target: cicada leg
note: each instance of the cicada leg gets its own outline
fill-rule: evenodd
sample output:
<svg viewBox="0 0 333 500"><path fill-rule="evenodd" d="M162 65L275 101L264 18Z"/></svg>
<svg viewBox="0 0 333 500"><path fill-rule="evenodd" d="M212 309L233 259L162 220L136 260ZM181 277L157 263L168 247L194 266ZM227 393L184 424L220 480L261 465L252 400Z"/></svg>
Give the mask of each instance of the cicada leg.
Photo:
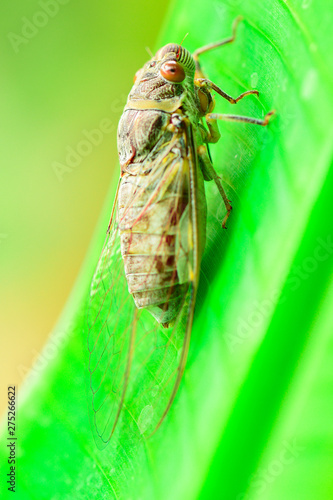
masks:
<svg viewBox="0 0 333 500"><path fill-rule="evenodd" d="M218 128L217 121L219 119L227 121L234 121L266 126L269 122L272 115L275 114L275 110L272 111L267 113L263 120L244 116L209 113L205 116L207 125L209 130L204 138L204 142L208 145L208 143L216 143L220 138L220 133ZM201 145L197 151L198 155L201 160L201 164L205 180L214 180L215 183L220 193L227 210L227 213L222 222L222 227L225 228L227 220L228 219L232 209L230 202L227 197L219 176L215 170L209 157L208 152L205 146Z"/></svg>
<svg viewBox="0 0 333 500"><path fill-rule="evenodd" d="M210 91L214 91L216 92L225 99L232 104L235 104L248 95L259 95L259 91L257 90L252 90L246 91L241 94L236 98L234 98L226 93L215 84L213 82L206 78L199 78L194 81L195 85L201 88L206 88Z"/></svg>
<svg viewBox="0 0 333 500"><path fill-rule="evenodd" d="M244 97L252 94L259 95L259 92L257 90L253 90L247 91L243 93L236 98L234 98L229 95L208 79L207 79L202 70L199 60L199 56L206 52L222 46L233 42L236 38L236 34L237 28L240 22L243 18L242 16L238 16L234 21L232 28L232 36L228 38L218 42L212 43L198 49L193 53L193 57L195 61L196 66L195 77L195 84L200 87L205 87L216 92L231 103L235 104Z"/></svg>
<svg viewBox="0 0 333 500"><path fill-rule="evenodd" d="M201 68L199 60L199 56L204 53L214 49L233 42L236 37L236 33L238 25L243 19L243 16L239 16L233 21L232 32L232 36L226 39L213 43L209 44L198 49L193 53L193 57L195 61L196 67L195 78L206 78Z"/></svg>
<svg viewBox="0 0 333 500"><path fill-rule="evenodd" d="M209 113L205 117L210 133L209 132L207 142L217 142L220 136L217 125L217 120L231 121L248 123L263 126L267 126L271 118L275 113L277 111L273 110L265 115L264 119L258 119L250 117L236 115L226 114Z"/></svg>
<svg viewBox="0 0 333 500"><path fill-rule="evenodd" d="M202 168L203 174L205 180L214 180L215 183L220 193L224 203L227 210L227 213L224 218L222 222L222 227L226 229L226 223L228 219L232 209L230 202L227 197L221 182L220 178L214 168L209 158L207 150L205 146L202 145L198 147L197 153L201 161L200 163Z"/></svg>
<svg viewBox="0 0 333 500"><path fill-rule="evenodd" d="M262 119L233 115L211 113L214 107L214 100L205 118L209 131L204 134L203 141L207 146L199 146L198 151L198 156L202 159L200 163L202 167L205 180L214 180L215 183L221 195L227 210L227 213L222 222L222 227L226 228L226 222L232 209L230 202L227 198L220 179L213 166L209 154L208 143L217 143L221 136L218 127L217 120L234 121L249 123L264 126L268 124L270 118L276 111L271 111ZM237 28L243 17L239 16L233 21L232 32L232 36L218 42L207 45L196 50L193 55L196 64L195 79L194 83L198 87L203 89L206 88L209 92L214 91L229 102L235 104L248 95L259 95L258 90L252 90L246 91L234 98L226 93L204 75L198 58L204 53L214 49L233 42L236 38Z"/></svg>

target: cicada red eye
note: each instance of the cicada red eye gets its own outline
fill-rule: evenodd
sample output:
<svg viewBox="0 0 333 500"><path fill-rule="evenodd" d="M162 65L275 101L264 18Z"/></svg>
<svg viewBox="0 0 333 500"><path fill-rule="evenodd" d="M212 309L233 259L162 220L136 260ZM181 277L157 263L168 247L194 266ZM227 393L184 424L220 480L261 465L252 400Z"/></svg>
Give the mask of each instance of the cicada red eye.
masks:
<svg viewBox="0 0 333 500"><path fill-rule="evenodd" d="M161 66L160 71L161 75L167 80L175 83L179 83L183 81L185 78L185 72L183 68L178 62L174 61L167 61Z"/></svg>

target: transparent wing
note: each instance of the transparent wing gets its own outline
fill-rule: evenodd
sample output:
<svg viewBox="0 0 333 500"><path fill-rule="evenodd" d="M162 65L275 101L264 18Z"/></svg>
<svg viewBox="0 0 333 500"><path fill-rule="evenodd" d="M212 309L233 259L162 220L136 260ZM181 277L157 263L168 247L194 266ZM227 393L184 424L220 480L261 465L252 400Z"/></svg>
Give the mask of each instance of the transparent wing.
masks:
<svg viewBox="0 0 333 500"><path fill-rule="evenodd" d="M188 349L194 309L199 270L197 186L197 162L191 125L184 119L176 132L155 147L142 168L147 174L143 176L131 176L127 182L135 183L135 189L120 211L116 200L106 240L91 285L87 316L87 327L92 422L95 441L100 447L107 444L124 413L139 433L151 434L160 424L169 410L178 388L185 365ZM129 238L133 232L145 234L144 229L146 219L157 221L159 226L150 236L146 251L150 265L149 270L139 277L139 287L149 289L157 297L164 293L163 301L153 309L154 316L159 307L163 311L177 307L177 313L172 321L162 326L148 310L137 308L129 291L125 273L124 259L121 254L120 233L128 230ZM165 241L174 246L174 253L171 259L162 253ZM172 209L166 209L166 201L172 192ZM167 284L156 284L162 275L168 277ZM137 200L143 200L140 207Z"/></svg>

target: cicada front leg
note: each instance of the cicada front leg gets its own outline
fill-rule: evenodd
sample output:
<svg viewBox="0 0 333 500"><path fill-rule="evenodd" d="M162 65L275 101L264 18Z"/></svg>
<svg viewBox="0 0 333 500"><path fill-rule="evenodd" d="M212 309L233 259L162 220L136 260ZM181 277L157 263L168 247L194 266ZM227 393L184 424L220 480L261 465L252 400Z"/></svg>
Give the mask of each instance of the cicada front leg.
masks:
<svg viewBox="0 0 333 500"><path fill-rule="evenodd" d="M267 125L271 117L276 111L268 112L263 119L242 116L225 114L217 114L212 112L214 108L214 98L211 98L210 102L207 106L205 117L208 129L204 135L203 141L207 146L199 146L198 153L205 180L214 180L215 183L221 195L227 210L227 213L222 222L222 227L226 228L226 222L230 214L232 208L224 190L221 181L212 164L208 150L208 143L217 143L220 138L220 133L218 127L217 120L232 121L241 122L263 126ZM213 90L230 103L235 104L248 95L259 95L258 90L247 90L234 99L206 77L203 72L198 58L204 53L235 41L236 37L237 28L243 17L240 16L235 19L232 29L232 36L221 41L207 45L195 51L193 55L196 66L194 83L199 90L199 95L210 95ZM204 96L203 102L207 101Z"/></svg>
<svg viewBox="0 0 333 500"><path fill-rule="evenodd" d="M195 80L195 85L196 85L201 88L205 88L209 91L214 91L216 92L222 97L232 104L235 104L248 95L259 95L259 91L257 90L252 90L246 91L239 95L238 97L234 98L226 93L215 84L213 82L206 78L199 78Z"/></svg>
<svg viewBox="0 0 333 500"><path fill-rule="evenodd" d="M232 28L232 36L226 39L213 43L207 45L198 49L193 53L193 57L195 61L196 66L195 77L195 84L200 87L205 87L209 90L217 91L216 92L231 103L235 104L246 96L252 94L259 95L259 91L255 90L246 91L240 95L236 98L234 98L229 95L208 79L206 77L203 72L199 61L199 57L204 53L227 44L234 42L236 38L236 34L239 23L243 20L243 16L238 16L234 21Z"/></svg>
<svg viewBox="0 0 333 500"><path fill-rule="evenodd" d="M242 16L238 16L233 23L232 32L232 36L224 40L207 45L196 50L193 55L196 64L195 79L195 84L196 86L209 91L215 91L222 97L232 104L235 104L248 95L259 95L259 90L249 90L244 92L234 99L206 77L203 72L198 58L204 53L227 44L234 42L236 38L237 27L243 18ZM261 125L267 125L269 118L275 112L273 111L266 115L265 120L258 120L245 117L238 117L235 115L222 115L226 118L224 118L220 114L218 119L222 119L232 121L239 121ZM211 142L217 142L215 140Z"/></svg>
<svg viewBox="0 0 333 500"><path fill-rule="evenodd" d="M243 16L238 16L234 21L232 28L232 36L223 40L213 43L209 44L198 49L193 53L193 57L196 65L195 78L206 78L202 71L201 66L199 60L199 56L206 52L233 42L236 38L236 34L239 23L243 20Z"/></svg>

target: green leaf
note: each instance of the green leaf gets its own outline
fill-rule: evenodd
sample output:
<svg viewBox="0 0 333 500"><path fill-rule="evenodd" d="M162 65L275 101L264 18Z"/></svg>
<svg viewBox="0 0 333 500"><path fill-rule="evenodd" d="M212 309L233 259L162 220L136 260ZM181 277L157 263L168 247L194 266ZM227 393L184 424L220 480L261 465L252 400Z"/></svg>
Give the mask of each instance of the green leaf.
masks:
<svg viewBox="0 0 333 500"><path fill-rule="evenodd" d="M218 112L242 114L259 118L274 107L278 114L267 128L221 122L222 139L211 150L215 166L229 186L228 193L234 208L226 232L219 228L224 209L214 186L207 184L209 210L206 254L203 261L198 303L187 366L179 392L168 416L157 433L148 440L137 434L119 430L104 451L95 447L89 426L82 332L88 288L104 236L105 226L101 229L64 314L27 381L26 389L20 394L17 487L19 499L181 499L298 499L331 498L332 440L330 384L333 376L332 253L331 195L333 188L332 143L332 85L333 55L331 39L332 14L322 0L276 1L216 1L182 0L176 2L170 12L159 43L180 42L187 31L189 35L183 44L190 50L230 35L232 22L237 15L244 15L235 43L202 56L204 69L209 78L234 97L247 89L259 88L260 98L247 97L234 107L216 96ZM8 472L7 452L2 445L1 478Z"/></svg>

